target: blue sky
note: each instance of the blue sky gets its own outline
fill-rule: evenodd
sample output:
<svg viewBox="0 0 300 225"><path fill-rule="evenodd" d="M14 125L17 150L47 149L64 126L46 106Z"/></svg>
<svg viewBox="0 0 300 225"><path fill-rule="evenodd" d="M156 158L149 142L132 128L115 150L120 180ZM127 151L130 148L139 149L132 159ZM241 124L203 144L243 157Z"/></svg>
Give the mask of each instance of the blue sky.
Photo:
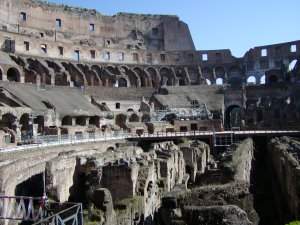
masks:
<svg viewBox="0 0 300 225"><path fill-rule="evenodd" d="M118 12L124 12L154 14L168 14L177 15L185 22L189 25L195 45L198 50L219 49L230 48L235 56L242 56L250 47L296 40L300 40L300 28L299 24L300 20L300 0L50 0L49 2L63 3L70 5L96 9L100 12L107 15L112 15Z"/></svg>

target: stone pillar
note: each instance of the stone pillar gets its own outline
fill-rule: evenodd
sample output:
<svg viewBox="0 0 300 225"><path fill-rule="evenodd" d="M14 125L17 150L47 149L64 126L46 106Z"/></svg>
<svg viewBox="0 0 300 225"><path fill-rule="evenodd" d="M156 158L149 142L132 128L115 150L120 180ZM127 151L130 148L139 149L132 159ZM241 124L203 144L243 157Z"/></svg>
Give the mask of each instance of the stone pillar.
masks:
<svg viewBox="0 0 300 225"><path fill-rule="evenodd" d="M89 116L88 118L87 116L85 125L88 126L89 126Z"/></svg>
<svg viewBox="0 0 300 225"><path fill-rule="evenodd" d="M38 74L36 77L36 83L39 88L41 84L41 78Z"/></svg>
<svg viewBox="0 0 300 225"><path fill-rule="evenodd" d="M55 75L53 74L51 74L51 86L55 86Z"/></svg>
<svg viewBox="0 0 300 225"><path fill-rule="evenodd" d="M72 120L72 126L75 126L76 124L76 118L73 117Z"/></svg>
<svg viewBox="0 0 300 225"><path fill-rule="evenodd" d="M188 69L187 67L184 67L184 71L185 71L188 83L189 84L191 84L191 81Z"/></svg>
<svg viewBox="0 0 300 225"><path fill-rule="evenodd" d="M19 141L21 141L21 126L18 119L17 121L16 119L15 123L16 131L16 139L17 143Z"/></svg>
<svg viewBox="0 0 300 225"><path fill-rule="evenodd" d="M20 83L25 83L25 76L20 76Z"/></svg>
<svg viewBox="0 0 300 225"><path fill-rule="evenodd" d="M4 74L2 74L2 79L3 81L7 81L7 74L2 73Z"/></svg>

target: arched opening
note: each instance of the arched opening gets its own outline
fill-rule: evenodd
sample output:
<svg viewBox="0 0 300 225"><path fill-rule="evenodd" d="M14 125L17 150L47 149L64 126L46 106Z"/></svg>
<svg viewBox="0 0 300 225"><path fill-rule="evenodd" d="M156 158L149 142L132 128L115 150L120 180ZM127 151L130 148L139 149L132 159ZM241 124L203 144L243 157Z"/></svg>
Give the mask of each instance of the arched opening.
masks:
<svg viewBox="0 0 300 225"><path fill-rule="evenodd" d="M215 73L216 77L225 79L225 69L222 67L218 67L216 68L215 69Z"/></svg>
<svg viewBox="0 0 300 225"><path fill-rule="evenodd" d="M131 87L138 87L139 85L139 78L136 73L132 71L132 70L125 66L121 66L120 68L121 74L125 74L128 77L130 84Z"/></svg>
<svg viewBox="0 0 300 225"><path fill-rule="evenodd" d="M151 119L150 116L151 115L145 114L142 116L142 122L147 123L145 122L150 122Z"/></svg>
<svg viewBox="0 0 300 225"><path fill-rule="evenodd" d="M164 85L171 86L175 84L175 79L173 74L171 70L171 69L166 68L162 68L160 71L161 77L161 83L162 87Z"/></svg>
<svg viewBox="0 0 300 225"><path fill-rule="evenodd" d="M100 126L100 117L98 116L92 116L94 117L90 117L89 122L90 125L93 125L97 127L98 129Z"/></svg>
<svg viewBox="0 0 300 225"><path fill-rule="evenodd" d="M279 82L278 81L278 77L275 75L270 75L269 78L269 82L267 83L272 84Z"/></svg>
<svg viewBox="0 0 300 225"><path fill-rule="evenodd" d="M65 116L62 120L62 126L72 126L72 117L68 116Z"/></svg>
<svg viewBox="0 0 300 225"><path fill-rule="evenodd" d="M20 75L19 71L15 68L10 68L9 70L8 68L7 75L7 80L9 81L20 82Z"/></svg>
<svg viewBox="0 0 300 225"><path fill-rule="evenodd" d="M297 60L294 60L290 62L289 65L288 70L291 71L295 69L297 62Z"/></svg>
<svg viewBox="0 0 300 225"><path fill-rule="evenodd" d="M118 87L127 87L128 85L127 84L127 80L125 78L122 78L118 79Z"/></svg>
<svg viewBox="0 0 300 225"><path fill-rule="evenodd" d="M130 108L126 111L129 112L133 112L135 111L131 108Z"/></svg>
<svg viewBox="0 0 300 225"><path fill-rule="evenodd" d="M206 79L206 83L207 85L211 85L213 83L208 79Z"/></svg>
<svg viewBox="0 0 300 225"><path fill-rule="evenodd" d="M219 85L223 85L223 78L217 78L216 80L216 84Z"/></svg>
<svg viewBox="0 0 300 225"><path fill-rule="evenodd" d="M147 69L147 70L151 77L152 87L157 88L159 87L160 81L160 80L159 76L157 72L154 68L151 67Z"/></svg>
<svg viewBox="0 0 300 225"><path fill-rule="evenodd" d="M229 69L229 79L228 81L231 86L241 86L242 84L242 72L240 68L236 66L234 66Z"/></svg>
<svg viewBox="0 0 300 225"><path fill-rule="evenodd" d="M134 70L138 75L140 79L141 83L141 87L146 87L150 86L150 83L146 73L140 68L136 67L135 69L134 67Z"/></svg>
<svg viewBox="0 0 300 225"><path fill-rule="evenodd" d="M137 114L132 114L129 119L129 122L139 122L139 118Z"/></svg>
<svg viewBox="0 0 300 225"><path fill-rule="evenodd" d="M256 84L256 77L254 76L249 76L247 79L247 84Z"/></svg>
<svg viewBox="0 0 300 225"><path fill-rule="evenodd" d="M207 68L203 68L202 70L202 74L205 79L210 81L210 84L208 85L211 85L213 80L214 80L214 78L213 73L211 69L206 67Z"/></svg>
<svg viewBox="0 0 300 225"><path fill-rule="evenodd" d="M257 122L259 122L263 121L263 111L261 109L257 109L256 112Z"/></svg>
<svg viewBox="0 0 300 225"><path fill-rule="evenodd" d="M195 68L188 68L189 78L190 76L191 85L195 85L199 84L199 73L197 69Z"/></svg>
<svg viewBox="0 0 300 225"><path fill-rule="evenodd" d="M38 126L37 131L39 134L43 134L44 132L44 118L43 116L39 116L34 119L34 124L37 124Z"/></svg>
<svg viewBox="0 0 300 225"><path fill-rule="evenodd" d="M69 83L67 79L67 75L64 73L62 74L56 74L55 77L55 85L58 86L69 86Z"/></svg>
<svg viewBox="0 0 300 225"><path fill-rule="evenodd" d="M15 196L21 196L38 197L42 197L43 195L44 184L43 179L43 174L41 173L31 177L25 181L17 185L15 189Z"/></svg>
<svg viewBox="0 0 300 225"><path fill-rule="evenodd" d="M32 137L33 136L32 129L33 128L32 125L32 120L29 124L29 114L25 114L23 115L22 115L20 119L21 131L21 138L24 139L28 139Z"/></svg>
<svg viewBox="0 0 300 225"><path fill-rule="evenodd" d="M265 84L266 82L266 75L263 75L260 79L260 84Z"/></svg>
<svg viewBox="0 0 300 225"><path fill-rule="evenodd" d="M180 80L179 78L179 86L185 86L186 84L185 79L181 78Z"/></svg>
<svg viewBox="0 0 300 225"><path fill-rule="evenodd" d="M16 131L16 117L13 115L9 113L2 115L2 121L1 119L0 124L1 128L6 128Z"/></svg>
<svg viewBox="0 0 300 225"><path fill-rule="evenodd" d="M116 125L117 125L121 128L125 129L126 128L126 124L127 116L123 114L118 114L115 119L115 121Z"/></svg>
<svg viewBox="0 0 300 225"><path fill-rule="evenodd" d="M84 116L80 116L76 118L76 125L82 126L86 126L86 117Z"/></svg>
<svg viewBox="0 0 300 225"><path fill-rule="evenodd" d="M179 68L176 72L176 76L179 81L179 85L181 86L184 86L188 84L189 83L186 72L183 68Z"/></svg>
<svg viewBox="0 0 300 225"><path fill-rule="evenodd" d="M227 108L225 114L225 126L230 129L236 127L240 128L241 126L241 109L240 107L236 105L232 105Z"/></svg>

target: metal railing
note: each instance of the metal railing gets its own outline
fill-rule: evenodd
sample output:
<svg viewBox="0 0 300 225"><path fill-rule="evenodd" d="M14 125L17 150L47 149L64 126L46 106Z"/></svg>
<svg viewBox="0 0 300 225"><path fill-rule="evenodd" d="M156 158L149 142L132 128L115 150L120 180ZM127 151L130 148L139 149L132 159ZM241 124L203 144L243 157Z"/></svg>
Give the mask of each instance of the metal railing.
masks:
<svg viewBox="0 0 300 225"><path fill-rule="evenodd" d="M65 209L59 212L41 220L33 224L34 225L83 225L83 213L82 204L78 203Z"/></svg>
<svg viewBox="0 0 300 225"><path fill-rule="evenodd" d="M9 224L9 221L16 221L29 222L35 225L83 225L83 218L82 203L66 203L48 202L46 198L40 197L11 196L0 196L0 224Z"/></svg>
<svg viewBox="0 0 300 225"><path fill-rule="evenodd" d="M15 197L17 196L0 196L0 220L12 220L29 221L33 222L42 219L45 213L42 202L42 198L27 197L21 196Z"/></svg>
<svg viewBox="0 0 300 225"><path fill-rule="evenodd" d="M218 132L212 131L198 131L176 132L163 132L147 133L137 134L129 133L121 131L120 132L104 133L87 133L83 135L61 135L39 136L23 141L20 146L4 148L0 149L0 153L22 151L33 149L52 147L59 146L80 144L98 142L118 140L133 139L161 138L192 137L205 137L217 135L233 135L237 136L248 135L273 135L277 134L282 135L296 134L300 135L300 130L276 130L278 131L270 130L255 130L251 131L222 131Z"/></svg>

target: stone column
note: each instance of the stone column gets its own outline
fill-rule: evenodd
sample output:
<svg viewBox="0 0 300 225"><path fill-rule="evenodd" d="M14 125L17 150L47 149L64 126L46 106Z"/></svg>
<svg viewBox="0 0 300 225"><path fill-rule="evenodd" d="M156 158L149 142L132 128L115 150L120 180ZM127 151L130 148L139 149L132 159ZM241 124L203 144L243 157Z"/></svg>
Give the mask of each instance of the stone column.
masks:
<svg viewBox="0 0 300 225"><path fill-rule="evenodd" d="M72 126L75 126L76 124L76 118L73 117L72 120Z"/></svg>
<svg viewBox="0 0 300 225"><path fill-rule="evenodd" d="M187 67L184 67L184 71L185 71L188 83L189 84L191 84L191 81L188 69Z"/></svg>

